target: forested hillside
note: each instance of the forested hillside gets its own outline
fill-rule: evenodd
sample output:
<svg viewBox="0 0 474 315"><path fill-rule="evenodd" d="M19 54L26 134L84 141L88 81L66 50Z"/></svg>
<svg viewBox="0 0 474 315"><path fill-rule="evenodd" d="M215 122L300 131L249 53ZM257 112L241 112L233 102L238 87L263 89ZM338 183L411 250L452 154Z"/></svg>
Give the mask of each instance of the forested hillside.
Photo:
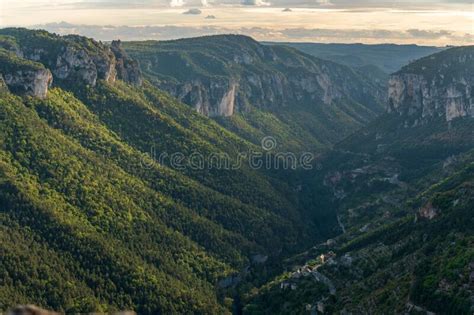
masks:
<svg viewBox="0 0 474 315"><path fill-rule="evenodd" d="M247 37L230 35L164 42L103 43L79 36L60 36L43 31L9 28L0 31L0 311L26 303L65 313L113 312L130 309L140 314L244 314L331 313L411 313L470 314L473 310L473 189L474 127L472 59L473 47L454 48L413 62L391 76L388 91L358 70L303 54L287 47L263 45ZM268 160L282 162L282 153L311 155L309 167L277 167ZM367 71L384 76L369 66ZM255 165L255 154L263 164Z"/></svg>
<svg viewBox="0 0 474 315"><path fill-rule="evenodd" d="M263 45L246 36L223 35L170 41L162 41L128 42L123 44L126 51L141 63L144 74L155 86L167 91L202 114L215 118L221 125L253 143L258 143L262 137L269 135L278 135L281 147L295 151L308 150L323 150L373 119L383 111L386 89L374 81L349 67L316 58L285 46L269 46Z"/></svg>
<svg viewBox="0 0 474 315"><path fill-rule="evenodd" d="M471 72L473 47L462 47L448 50L420 60L407 66L391 77L390 112L344 140L319 159L320 168L317 172L305 173L301 182L304 193L318 192L326 198L314 197L311 203L316 208L322 203L337 212L341 235L322 243L285 261L284 272L257 289L246 291L247 304L244 309L247 314L304 312L335 313L341 312L414 314L432 312L439 314L471 314L474 309L473 271L474 267L473 234L474 124L470 94L474 82Z"/></svg>
<svg viewBox="0 0 474 315"><path fill-rule="evenodd" d="M296 191L282 180L264 170L251 169L247 164L235 169L219 169L211 166L174 168L169 161L158 161L154 154L179 152L185 156L198 152L204 156L211 154L226 154L233 159L241 152L261 149L142 80L137 66L116 43L112 47L77 36L60 37L46 32L21 29L2 29L0 33L2 87L0 99L0 199L1 217L2 285L0 291L0 310L19 304L34 303L57 311L80 312L132 309L142 314L198 312L203 313L220 313L229 308L229 301L219 297L215 288L220 281L248 266L255 255L279 257L303 248L330 232L336 218L322 230L301 216L301 206Z"/></svg>

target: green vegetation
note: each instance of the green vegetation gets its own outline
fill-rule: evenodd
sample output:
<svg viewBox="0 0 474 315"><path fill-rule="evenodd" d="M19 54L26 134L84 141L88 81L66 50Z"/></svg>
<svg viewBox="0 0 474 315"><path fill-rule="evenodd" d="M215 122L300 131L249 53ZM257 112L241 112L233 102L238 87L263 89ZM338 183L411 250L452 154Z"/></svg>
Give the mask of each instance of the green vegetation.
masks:
<svg viewBox="0 0 474 315"><path fill-rule="evenodd" d="M10 52L4 49L0 48L0 73L5 74L11 74L17 71L27 71L32 70L32 71L44 69L46 68L42 64L21 58L17 57L13 52Z"/></svg>
<svg viewBox="0 0 474 315"><path fill-rule="evenodd" d="M332 295L320 290L323 283L316 281L310 276L292 282L297 285L295 290L281 290L281 284L292 275L285 272L274 280L248 292L245 309L247 314L274 313L286 314L285 307L292 305L292 310L301 310L306 305L322 301L329 313L344 310L357 313L367 311L375 313L401 313L409 311L408 302L420 309L443 314L470 314L472 310L471 299L470 276L473 271L474 251L473 225L474 192L474 152L471 150L459 155L457 162L440 172L441 165L436 166L433 170L411 182L409 191L393 187L380 192L367 193L348 188L346 200L340 202L339 214L347 227L351 227L348 231L335 239L334 246L320 245L287 261L283 268L292 271L298 266L306 265L313 266L320 264L318 256L331 250L337 254L334 262L324 264L317 269L332 281L337 293ZM376 195L381 199L370 208L370 215L363 215L364 208L356 208L349 205L365 203ZM428 205L434 208L435 218L429 219L422 216L420 210ZM394 196L410 201L397 204L389 202ZM347 214L344 209L350 209Z"/></svg>
<svg viewBox="0 0 474 315"><path fill-rule="evenodd" d="M305 151L322 151L371 120L382 111L381 103L385 87L348 67L309 56L289 47L281 46L265 46L246 36L223 35L161 42L151 41L124 43L124 47L131 56L140 61L144 74L153 85L168 92L192 107L204 106L203 112L210 111L218 107L224 95L232 84L237 84L234 107L234 116L227 117L211 114L219 124L254 144L259 145L262 138L269 135L278 137L280 150Z"/></svg>
<svg viewBox="0 0 474 315"><path fill-rule="evenodd" d="M314 311L320 301L328 313L346 312L383 314L392 313L408 313L471 314L474 307L472 303L472 274L474 270L473 208L474 156L474 120L470 117L460 118L447 122L444 117L438 117L415 127L404 127L404 117L397 114L385 114L361 130L334 145L333 149L319 157L320 166L318 170L292 178L302 186L303 194L307 196L319 192L316 196L304 200L311 208L328 209L337 213L341 230L346 231L330 242L319 244L285 261L280 268L282 273L268 282L246 290L244 308L249 313L290 313L284 308L291 304L299 313L308 303ZM402 71L412 73L417 71L425 76L427 72L440 74L455 73L470 78L468 73L449 66L456 64L460 56L469 56L473 47L449 49L406 66ZM333 295L326 292L311 293L325 283L318 281L306 282L312 276L302 277L304 286L299 287L300 279L292 280L296 287L292 292L280 289L285 277L292 278L292 272L303 266L317 266L317 271L330 279L335 291ZM331 261L321 264L320 254L336 253ZM302 298L311 295L310 301Z"/></svg>
<svg viewBox="0 0 474 315"><path fill-rule="evenodd" d="M474 46L465 46L448 49L443 51L420 59L403 67L398 73L422 74L428 82L429 82L435 79L443 84L448 84L454 81L462 78L471 76L474 69L474 57L472 54L472 50Z"/></svg>
<svg viewBox="0 0 474 315"><path fill-rule="evenodd" d="M15 95L1 78L20 69L47 69L56 64L56 57L68 47L92 58L105 58L110 51L106 45L78 36L62 37L45 32L3 28L0 32L0 226L0 312L18 304L31 304L68 313L110 312L129 309L141 314L226 314L232 311L248 314L306 313L324 307L326 313L402 313L421 310L445 314L472 314L473 231L474 187L474 122L470 116L445 123L441 118L407 129L398 114L383 115L359 131L352 132L373 119L380 109L375 97L368 96L381 87L364 79L359 71L309 57L286 47L267 48L248 38L236 36L209 37L179 41L127 43L125 48L140 60L148 80L135 85L98 79L94 86L58 80L44 99ZM206 117L157 87L177 87L190 78L219 84L231 78L255 75L296 78L306 68L312 69L310 75L319 75L319 66L333 83L342 85L343 97L323 106L320 100L285 103L292 98L277 99L271 105L259 104L259 97L239 95L241 110L230 117ZM252 169L245 160L239 169L218 169L207 160L202 167L172 167L170 160L159 160L159 154L227 155L234 162L239 154L261 149L260 140L267 135L276 136L280 150L320 152L311 171ZM455 58L456 52L446 51L434 57ZM322 92L317 89L311 93L320 97ZM155 55L157 63L147 63Z"/></svg>
<svg viewBox="0 0 474 315"><path fill-rule="evenodd" d="M48 68L52 68L56 66L58 54L66 50L66 46L70 49L85 50L91 57L96 58L102 57L107 54L107 50L104 50L104 45L90 39L76 35L64 36L64 37L41 30L30 31L22 28L5 28L0 30L0 45L6 49L4 42L15 43L15 47L20 48L24 56L32 56L38 61Z"/></svg>
<svg viewBox="0 0 474 315"><path fill-rule="evenodd" d="M28 97L19 97L7 92L0 93L0 173L1 263L0 310L16 305L32 303L51 309L68 312L110 311L130 308L141 314L196 312L209 314L224 313L229 309L229 299L216 292L217 283L222 279L241 270L250 264L250 257L257 254L284 256L302 249L322 237L323 231L314 228L314 224L302 218L297 194L276 176L244 166L237 170L199 169L176 169L154 161L153 151L170 153L181 152L188 155L198 151L202 154L221 153L235 158L238 152L247 152L259 148L145 82L144 87L133 87L120 81L112 84L100 80L94 88L81 85L51 88L45 100ZM9 29L8 34L18 35L19 48L26 51L35 40L44 39L42 49L59 47L69 40L46 33ZM48 62L34 63L5 51L2 55L2 67L29 65L45 68ZM87 46L88 40L73 38L74 42Z"/></svg>
<svg viewBox="0 0 474 315"><path fill-rule="evenodd" d="M78 302L81 311L85 312L89 298L108 308L133 308L147 314L159 309L179 312L187 309L216 308L218 302L204 303L213 293L211 282L232 269L205 253L203 247L185 237L181 233L166 226L164 221L168 215L177 223L177 217L170 212L185 211L116 166L107 159L82 147L75 141L49 126L32 110L13 97L2 99L1 107L2 127L2 173L2 225L18 233L25 229L30 233L35 246L47 246L49 250L38 257L32 257L14 264L8 263L9 259L2 261L6 279L11 278L15 281L3 289L2 309L18 303L34 302L41 305L72 311ZM59 257L58 266L52 261L47 264L51 267L42 271L39 277L34 276L16 277L18 273L40 272L29 268L31 259L48 260L48 251ZM69 290L80 292L87 300L71 301L65 300L69 295L62 292L62 287L71 282ZM2 243L3 250L11 253L12 259L18 258L16 246L10 247L8 242ZM48 285L51 280L67 276L72 274L71 281L56 281ZM196 266L206 266L206 270L201 270ZM140 287L140 294L132 293ZM202 296L191 292L196 289ZM35 290L22 290L33 286ZM206 228L205 235L212 229ZM215 265L214 272L209 267ZM192 295L195 302L189 301Z"/></svg>
<svg viewBox="0 0 474 315"><path fill-rule="evenodd" d="M396 115L388 115L381 118L363 130L335 146L333 151L320 158L323 170L308 174L303 186L307 192L322 191L315 199L305 201L317 208L330 208L336 211L346 229L345 233L336 238L333 246L319 245L289 260L280 268L293 271L295 266L314 265L319 255L333 250L336 254L335 263L322 265L317 270L332 280L337 290L335 296L325 293L311 295L311 302L302 298L322 285L315 281L293 291L280 290L281 279L258 286L247 297L248 313L258 310L262 313L287 313L284 309L285 305L295 305L297 309L322 300L327 310L337 312L344 309L351 312L398 313L408 312L407 301L418 308L442 314L471 314L471 306L469 283L472 270L474 235L472 209L474 209L473 181L474 177L473 122L470 118L454 120L451 124L438 120L430 124L413 128L400 128L402 118ZM420 215L422 207L433 207L436 216L431 220ZM268 286L273 287L273 291L268 291Z"/></svg>

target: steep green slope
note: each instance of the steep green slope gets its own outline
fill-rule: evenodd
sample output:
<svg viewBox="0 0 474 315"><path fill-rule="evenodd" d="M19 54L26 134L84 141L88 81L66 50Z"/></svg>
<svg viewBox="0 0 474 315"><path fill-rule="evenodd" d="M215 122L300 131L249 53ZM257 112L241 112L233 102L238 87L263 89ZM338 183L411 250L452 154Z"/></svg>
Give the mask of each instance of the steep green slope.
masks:
<svg viewBox="0 0 474 315"><path fill-rule="evenodd" d="M460 64L469 63L472 48L450 51L420 61L392 77L391 106L399 100L403 110L395 110L369 123L380 110L376 99L379 88L355 70L309 57L283 47L267 48L245 37L221 36L160 43L152 42L124 44L130 53L139 57L148 81L141 78L137 62L128 56L118 41L108 45L77 36L62 37L45 32L3 28L0 32L0 296L0 311L18 304L31 304L66 312L111 312L130 308L140 314L219 314L242 309L248 313L303 313L324 306L327 312L342 311L381 313L426 310L442 313L465 313L471 311L470 275L472 267L472 194L474 130L469 97L456 97L458 89L468 96L473 77ZM276 135L279 150L264 152L266 157L281 150L322 150L359 126L368 125L317 157L312 171L251 167L248 156L240 158L239 153L261 152L261 137ZM405 80L415 75L418 81L431 80L429 92L445 90L448 96L435 106L440 114L417 117L419 104ZM188 91L187 78L199 81L182 101L206 101L212 112L223 114L211 119L156 87ZM259 90L232 87L237 76L242 86L267 79L273 82ZM214 166L213 155L243 164L236 168ZM437 79L448 74L434 68L451 64L450 83ZM188 158L196 153L205 158L197 168ZM229 103L236 105L234 115L226 115ZM212 110L211 99L226 100ZM179 163L172 156L177 153L185 158ZM336 239L313 246L332 236Z"/></svg>
<svg viewBox="0 0 474 315"><path fill-rule="evenodd" d="M284 46L265 46L245 36L226 35L160 42L153 41L124 43L124 48L130 55L139 60L145 76L156 86L168 92L204 115L215 117L220 124L255 144L261 139L262 135L278 137L282 149L301 150L321 150L368 122L382 111L381 103L385 92L380 86L351 68L315 58Z"/></svg>
<svg viewBox="0 0 474 315"><path fill-rule="evenodd" d="M111 248L98 246L97 255L117 253L117 260L132 257L138 261L126 263L135 268L142 259L162 272L167 268L163 259L169 259L169 274L183 273L182 278L197 269L212 284L232 270L227 264L241 269L251 254L279 249L279 244L290 242L299 232L291 232L292 223L267 211L220 194L176 173L149 162L154 167L145 169L140 163L147 158L123 142L114 134L107 130L87 108L70 94L57 89L50 92L48 99L27 101L27 107L18 99L6 95L2 103L2 154L5 158L2 177L5 181L2 210L8 215L2 225L40 230L41 241L50 245L56 239L57 230L73 224L80 230L92 224L90 234L93 239L103 234L104 240L122 240ZM29 302L72 310L68 301L53 302L49 299L62 294L58 292L46 294L42 299L27 294L24 299L3 299L5 306ZM143 301L134 300L124 305L111 293L110 300L101 301L104 305L141 310ZM84 255L83 250L72 247L79 235L73 234L62 244L60 257L72 251L77 255ZM76 281L81 284L95 263L89 263ZM48 221L28 222L28 217L39 218L45 210ZM146 303L147 307L166 310L168 306L150 303L151 297ZM106 277L105 271L97 271L97 281ZM123 272L116 270L116 278L127 277ZM106 289L99 287L94 294L102 295ZM55 204L56 212L49 214L51 204ZM76 212L71 218L55 218ZM17 206L21 199L26 199L24 207ZM51 225L52 230L43 231L45 225ZM170 300L170 305L181 304L176 300ZM55 273L46 272L46 277L54 277ZM24 178L22 186L15 178ZM216 271L212 271L213 259L216 263ZM84 245L93 241L86 237ZM15 250L6 244L6 251ZM15 284L10 290L20 290ZM169 284L173 289L181 285ZM29 117L23 123L20 117ZM188 246L199 248L200 253ZM52 198L51 202L44 204L45 200ZM183 311L193 306L185 305ZM95 262L107 266L107 262ZM38 283L38 290L33 292L42 292ZM165 294L158 290L156 294Z"/></svg>
<svg viewBox="0 0 474 315"><path fill-rule="evenodd" d="M36 42L42 40L38 69L52 68L53 82L34 73L19 77L11 71L0 92L0 170L1 263L0 309L32 303L48 308L70 312L110 311L130 308L141 314L174 313L199 313L212 314L229 312L230 304L216 291L220 281L252 264L254 255L286 256L323 237L326 231L316 229L314 223L302 218L298 194L281 179L265 170L253 169L245 163L237 169L209 167L212 161L205 160L203 167L193 168L186 162L182 168L157 158L160 153L180 153L187 157L196 152L206 157L212 154L224 154L234 161L238 154L261 149L140 79L124 83L117 74L121 58L129 57L109 50L108 46L78 37L62 38L48 33L18 29L2 29L0 33L8 35L9 47L4 40L0 49L5 55L2 71L21 62L28 66ZM17 95L11 93L12 81L21 86L32 86L31 93L16 89ZM52 59L65 60L67 66L57 69ZM74 68L66 62L76 61ZM101 71L105 64L108 71ZM73 77L77 84L70 84Z"/></svg>
<svg viewBox="0 0 474 315"><path fill-rule="evenodd" d="M461 108L469 108L469 99L454 95L453 100L437 99L439 115L423 115L418 111L420 102L411 88L400 90L404 111L388 113L336 145L334 149L319 158L317 171L295 178L302 187L302 193L315 196L306 200L311 209L331 208L337 213L341 235L287 260L282 269L286 271L255 290L245 290L246 313L284 313L314 311L325 313L349 312L356 313L411 313L470 314L474 308L472 284L472 274L474 270L473 231L474 129L474 120L468 111L454 118L446 114L453 102L457 101ZM472 87L471 75L461 66L472 54L472 47L450 49L418 61L403 70L409 77L418 68L417 80L429 80L431 72L441 74L448 72L453 80L432 80L427 91L441 91L461 80L465 86ZM407 119L419 120L418 124L411 126L406 123ZM424 92L423 97L428 98L430 92ZM429 106L428 101L422 101L423 106ZM447 69L446 64L454 65Z"/></svg>
<svg viewBox="0 0 474 315"><path fill-rule="evenodd" d="M411 128L403 128L403 117L392 114L384 117L336 146L334 150L318 160L320 171L297 178L302 187L302 194L315 196L307 200L309 209L329 208L337 212L341 235L287 260L282 269L287 271L256 290L246 290L247 305L244 313L304 313L307 307L315 310L323 304L326 313L345 311L357 313L365 312L376 313L428 311L444 314L470 314L473 293L469 276L473 270L473 202L474 122L472 118L460 118L449 123L440 119L433 121L428 125Z"/></svg>
<svg viewBox="0 0 474 315"><path fill-rule="evenodd" d="M96 299L105 304L119 308L133 308L146 312L159 309L165 310L213 307L204 302L188 303L190 297L197 298L191 291L184 290L182 295L177 293L178 288L192 288L194 283L208 288L202 290L209 299L213 292L212 285L206 283L228 268L206 254L203 248L185 237L177 230L188 230L184 224L189 224L195 232L188 231L205 242L213 243L206 237L213 228L209 226L199 231L199 225L191 222L203 220L188 212L188 219L176 214L187 211L111 163L110 160L84 148L74 141L49 126L32 110L13 97L6 97L2 102L2 199L2 225L14 229L30 229L39 243L45 243L63 259L71 259L76 262L72 264L62 260L70 273L75 275L77 282L85 284L94 291ZM65 309L72 306L68 300L54 301L67 297L57 288L50 288L55 294L45 294L42 301L29 294L40 294L47 286L47 278L57 276L54 266L50 275L47 271L40 277L45 277L43 287L38 282L37 290L25 291L26 297L37 303ZM8 264L4 270L11 270L5 276L13 278L16 282L10 289L20 293L22 287L28 288L28 281L38 281L37 277L18 278L15 273L32 271L23 264ZM29 301L2 298L2 308ZM129 291L138 285L143 286L142 293L148 299L145 307L143 297ZM195 266L206 266L206 271L198 272ZM107 277L108 273L114 278L102 284ZM215 260L215 276L210 273ZM168 301L159 301L163 296L168 296ZM178 284L187 278L189 283ZM173 225L174 229L167 227L166 223ZM7 246L6 251L16 250Z"/></svg>
<svg viewBox="0 0 474 315"><path fill-rule="evenodd" d="M404 211L394 220L389 220L379 227L363 233L357 229L349 230L346 235L315 247L287 265L289 272L278 277L258 290L256 295L251 296L244 313L304 313L311 310L327 313L337 313L343 311L357 313L395 313L424 314L429 311L444 314L472 314L472 277L474 256L473 221L472 209L474 205L473 184L473 156L471 151L468 166L463 166L445 179L421 192L412 201L403 205ZM286 284L294 286L294 290L286 288Z"/></svg>

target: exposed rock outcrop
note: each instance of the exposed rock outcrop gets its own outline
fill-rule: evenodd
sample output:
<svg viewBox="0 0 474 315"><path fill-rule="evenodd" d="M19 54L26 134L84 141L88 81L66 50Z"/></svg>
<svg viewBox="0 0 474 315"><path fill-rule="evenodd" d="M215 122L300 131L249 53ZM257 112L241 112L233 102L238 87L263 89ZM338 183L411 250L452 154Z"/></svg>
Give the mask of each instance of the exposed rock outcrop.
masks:
<svg viewBox="0 0 474 315"><path fill-rule="evenodd" d="M224 117L232 116L234 112L236 90L238 85L234 83L231 83L231 85L229 89L225 94L221 100L218 107L217 115L220 116L226 116Z"/></svg>
<svg viewBox="0 0 474 315"><path fill-rule="evenodd" d="M112 83L116 80L115 59L112 54L108 54L105 56L93 56L83 49L79 49L73 46L65 46L56 58L56 64L52 69L55 76L59 79L78 84L80 83L84 83L88 85L95 86L98 79L102 79Z"/></svg>
<svg viewBox="0 0 474 315"><path fill-rule="evenodd" d="M450 121L458 117L474 116L474 111L473 82L468 82L464 79L450 83L446 86L439 86L438 82L434 81L429 82L422 75L412 74L398 74L391 77L389 81L389 112L397 112L410 118L410 122L414 124L422 123L434 117L445 117L446 121Z"/></svg>
<svg viewBox="0 0 474 315"><path fill-rule="evenodd" d="M262 108L277 106L283 107L299 103L321 105L331 105L352 94L359 94L361 102L368 94L361 91L352 90L346 85L340 85L325 72L319 74L305 73L289 77L277 72L270 73L256 73L243 76L233 76L228 79L218 78L201 78L179 83L162 81L157 85L182 101L192 106L199 112L207 116L231 116L236 112L246 112L249 108L249 104Z"/></svg>
<svg viewBox="0 0 474 315"><path fill-rule="evenodd" d="M50 71L46 69L39 69L35 70L19 70L15 72L9 73L4 74L4 80L10 91L18 94L32 96L44 99L47 95L48 89L51 85L53 80L53 77Z"/></svg>
<svg viewBox="0 0 474 315"><path fill-rule="evenodd" d="M104 80L110 83L114 83L118 79L131 84L139 86L142 84L142 77L138 62L129 58L121 47L120 41L114 41L110 47L104 45L91 40L96 46L94 50L89 51L80 46L72 45L67 45L63 47L61 53L59 53L56 59L56 63L52 68L53 74L59 78L71 82L82 82L92 86L96 85L97 80Z"/></svg>
<svg viewBox="0 0 474 315"><path fill-rule="evenodd" d="M472 47L454 48L420 60L408 66L392 76L389 81L389 112L395 112L405 117L407 126L416 126L427 122L434 118L441 117L448 121L461 117L474 117L474 77L472 73L474 62L474 46Z"/></svg>
<svg viewBox="0 0 474 315"><path fill-rule="evenodd" d="M145 65L144 69L153 79L153 83L206 116L231 116L235 113L246 112L253 108L270 109L301 106L308 108L346 103L358 103L369 109L356 118L363 120L366 113L382 111L380 105L385 102L385 91L378 93L379 87L364 79L348 67L315 58L285 47L263 45L246 36L225 35L165 42L149 43L137 46L133 43L126 44L127 52Z"/></svg>
<svg viewBox="0 0 474 315"><path fill-rule="evenodd" d="M183 84L163 83L160 87L184 102L194 107L196 111L206 116L212 117L221 116L227 117L233 115L237 106L241 106L237 99L237 91L239 84L235 82L226 80L219 80L211 81L204 79L198 79Z"/></svg>
<svg viewBox="0 0 474 315"><path fill-rule="evenodd" d="M12 51L0 47L0 89L3 91L8 91L22 95L34 96L41 98L45 98L53 79L51 72L42 65L42 64L26 60L20 57Z"/></svg>
<svg viewBox="0 0 474 315"><path fill-rule="evenodd" d="M15 54L17 58L14 62L26 64L31 61L48 69L34 72L22 70L22 71L3 73L6 82L12 92L18 92L39 97L46 97L47 87L51 85L53 75L55 83L61 86L73 87L82 85L95 86L98 80L104 80L112 84L118 79L134 85L142 85L142 76L137 61L133 60L126 55L118 41L109 46L91 39L76 35L60 36L41 31L35 31L23 29L10 28L0 30L0 48L6 53Z"/></svg>
<svg viewBox="0 0 474 315"><path fill-rule="evenodd" d="M426 219L431 220L437 216L439 212L439 210L433 206L434 205L430 202L429 202L424 205L424 206L420 208L418 213L421 218L425 218Z"/></svg>
<svg viewBox="0 0 474 315"><path fill-rule="evenodd" d="M141 71L139 65L137 61L130 58L122 47L120 39L116 41L112 41L111 48L116 60L116 64L115 68L117 73L117 78L124 81L137 86L141 86L143 81Z"/></svg>

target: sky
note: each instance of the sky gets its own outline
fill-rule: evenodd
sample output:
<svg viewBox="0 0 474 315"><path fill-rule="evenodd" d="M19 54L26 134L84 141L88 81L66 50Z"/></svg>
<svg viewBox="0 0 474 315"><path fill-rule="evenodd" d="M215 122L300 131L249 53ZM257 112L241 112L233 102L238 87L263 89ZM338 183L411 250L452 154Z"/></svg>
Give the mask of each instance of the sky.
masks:
<svg viewBox="0 0 474 315"><path fill-rule="evenodd" d="M102 40L120 39L125 40L135 40L156 39L161 40L227 33L235 33L249 35L259 40L274 41L352 43L387 43L433 45L437 46L474 44L474 0L423 0L417 1L329 0L117 0L0 0L0 27L19 26L44 29L61 34L79 34Z"/></svg>

